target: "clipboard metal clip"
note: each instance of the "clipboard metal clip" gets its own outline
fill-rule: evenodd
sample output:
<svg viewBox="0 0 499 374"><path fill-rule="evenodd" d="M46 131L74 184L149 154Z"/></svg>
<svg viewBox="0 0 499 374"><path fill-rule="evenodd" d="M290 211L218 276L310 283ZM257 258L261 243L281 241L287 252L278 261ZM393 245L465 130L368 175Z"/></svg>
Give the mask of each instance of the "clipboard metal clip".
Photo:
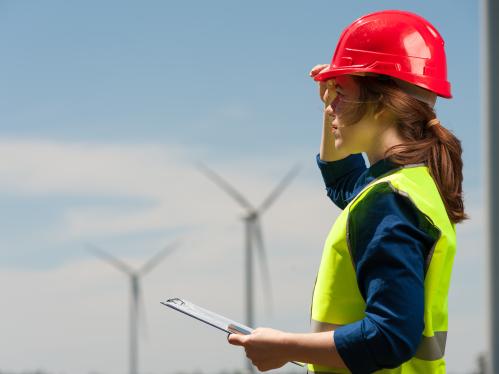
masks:
<svg viewBox="0 0 499 374"><path fill-rule="evenodd" d="M171 303L180 306L182 306L186 304L182 299L178 298L171 298L166 300L166 303Z"/></svg>

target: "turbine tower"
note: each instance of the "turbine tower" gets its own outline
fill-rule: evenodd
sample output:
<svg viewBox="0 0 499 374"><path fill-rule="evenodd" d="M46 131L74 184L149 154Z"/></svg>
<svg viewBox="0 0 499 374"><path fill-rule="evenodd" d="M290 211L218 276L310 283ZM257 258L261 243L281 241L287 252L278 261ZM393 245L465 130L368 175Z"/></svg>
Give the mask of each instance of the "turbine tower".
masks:
<svg viewBox="0 0 499 374"><path fill-rule="evenodd" d="M236 201L246 212L244 217L245 229L245 281L246 293L245 297L246 315L246 325L254 328L254 296L253 279L254 269L253 264L254 248L255 246L258 252L265 285L264 289L269 306L271 303L270 274L267 261L260 218L263 213L272 205L296 175L299 169L298 166L293 167L283 178L280 182L261 204L257 209L239 192L220 176L203 164L198 164L198 168L211 180ZM253 372L253 366L248 361L248 371Z"/></svg>
<svg viewBox="0 0 499 374"><path fill-rule="evenodd" d="M133 269L125 263L108 253L93 245L87 245L87 249L95 255L107 262L118 270L124 273L129 277L130 285L130 301L129 324L129 374L138 374L138 332L139 304L143 302L141 298L140 278L149 272L161 262L179 243L174 243L167 246L157 253L151 258L144 265L138 269Z"/></svg>

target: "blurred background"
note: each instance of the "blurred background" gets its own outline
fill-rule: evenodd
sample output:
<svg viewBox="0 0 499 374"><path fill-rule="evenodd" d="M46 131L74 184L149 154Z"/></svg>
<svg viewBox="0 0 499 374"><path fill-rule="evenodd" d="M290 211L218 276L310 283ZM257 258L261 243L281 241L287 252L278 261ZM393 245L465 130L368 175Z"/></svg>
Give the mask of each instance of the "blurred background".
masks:
<svg viewBox="0 0 499 374"><path fill-rule="evenodd" d="M446 354L449 374L478 373L480 358L486 348L487 318L481 96L480 2L471 0L411 1L210 1L14 1L0 1L0 373L122 373L128 371L129 277L87 250L90 246L98 247L137 270L162 249L178 240L180 244L140 280L139 373L213 373L243 371L246 366L242 350L228 345L224 334L168 309L159 303L169 297L180 296L231 318L244 322L244 210L195 166L201 161L228 181L255 206L260 205L293 165L299 164L302 170L261 217L271 283L272 303L265 298L264 272L256 265L255 324L296 332L308 331L311 294L326 234L339 211L327 198L315 160L321 133L322 106L308 71L317 63L329 63L341 30L361 15L381 9L401 9L416 12L434 24L445 40L453 99L437 101L438 118L463 142L465 204L471 219L458 226L458 248L449 300L450 327ZM280 372L301 370L288 364Z"/></svg>

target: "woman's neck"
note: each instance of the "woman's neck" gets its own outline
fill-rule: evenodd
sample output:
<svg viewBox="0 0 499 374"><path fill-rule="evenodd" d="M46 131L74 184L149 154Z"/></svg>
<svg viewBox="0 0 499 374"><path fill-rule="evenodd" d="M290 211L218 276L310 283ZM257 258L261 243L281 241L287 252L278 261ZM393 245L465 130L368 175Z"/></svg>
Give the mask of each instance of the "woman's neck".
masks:
<svg viewBox="0 0 499 374"><path fill-rule="evenodd" d="M370 165L374 164L382 159L384 159L387 151L394 146L405 143L402 138L401 138L396 129L395 126L387 126L382 128L382 129L373 140L372 146L366 152Z"/></svg>

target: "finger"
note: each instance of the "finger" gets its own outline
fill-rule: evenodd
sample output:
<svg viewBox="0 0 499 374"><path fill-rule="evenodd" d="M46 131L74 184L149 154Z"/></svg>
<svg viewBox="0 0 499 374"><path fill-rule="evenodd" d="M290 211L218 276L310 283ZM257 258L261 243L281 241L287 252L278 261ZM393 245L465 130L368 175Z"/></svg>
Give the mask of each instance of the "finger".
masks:
<svg viewBox="0 0 499 374"><path fill-rule="evenodd" d="M264 372L273 369L274 367L265 362L259 362L254 364L258 369L259 371Z"/></svg>
<svg viewBox="0 0 499 374"><path fill-rule="evenodd" d="M334 78L332 79L331 79L324 81L324 85L327 90L329 95L334 94L335 96L336 92L336 83Z"/></svg>
<svg viewBox="0 0 499 374"><path fill-rule="evenodd" d="M318 72L316 71L319 71L322 67L324 65L320 64L317 64L319 65L316 65L310 70L309 75L312 76Z"/></svg>
<svg viewBox="0 0 499 374"><path fill-rule="evenodd" d="M321 73L330 69L330 65L324 65L324 67L318 72Z"/></svg>
<svg viewBox="0 0 499 374"><path fill-rule="evenodd" d="M244 346L247 340L247 338L245 335L239 334L229 334L228 338L228 342L233 345L240 346Z"/></svg>
<svg viewBox="0 0 499 374"><path fill-rule="evenodd" d="M335 99L337 95L335 84L335 81L336 80L332 79L325 82L326 89L324 91L323 100L326 105L328 105L332 103Z"/></svg>
<svg viewBox="0 0 499 374"><path fill-rule="evenodd" d="M257 367L260 372L264 372L269 370L272 368L269 368L265 365L261 365L257 366Z"/></svg>
<svg viewBox="0 0 499 374"><path fill-rule="evenodd" d="M329 80L321 82L320 83L319 88L320 86L320 96L323 101L326 102L330 94L334 92L335 94L335 80L333 79L329 79Z"/></svg>
<svg viewBox="0 0 499 374"><path fill-rule="evenodd" d="M257 363L254 363L260 371L264 372L270 370L279 368L285 365L287 361L277 360L261 360Z"/></svg>
<svg viewBox="0 0 499 374"><path fill-rule="evenodd" d="M323 70L328 68L330 66L327 64L319 64L315 66L311 69L311 70L309 74L312 78L313 77Z"/></svg>

